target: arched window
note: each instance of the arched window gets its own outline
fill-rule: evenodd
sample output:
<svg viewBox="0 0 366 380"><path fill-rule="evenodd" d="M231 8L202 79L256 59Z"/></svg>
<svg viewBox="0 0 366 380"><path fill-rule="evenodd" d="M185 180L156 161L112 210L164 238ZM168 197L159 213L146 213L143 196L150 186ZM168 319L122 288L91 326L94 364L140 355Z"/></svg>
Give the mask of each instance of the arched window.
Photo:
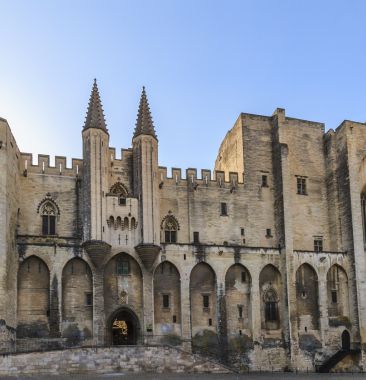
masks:
<svg viewBox="0 0 366 380"><path fill-rule="evenodd" d="M161 227L164 232L164 239L165 243L176 243L177 241L177 232L179 229L179 224L176 218L172 215L167 215L163 220L161 226Z"/></svg>
<svg viewBox="0 0 366 380"><path fill-rule="evenodd" d="M265 321L267 322L271 322L278 321L278 299L276 291L272 288L269 288L264 295L265 309Z"/></svg>
<svg viewBox="0 0 366 380"><path fill-rule="evenodd" d="M43 205L41 209L42 225L42 234L45 235L55 235L56 233L56 213L57 213L56 209L54 205L51 201L46 201Z"/></svg>
<svg viewBox="0 0 366 380"><path fill-rule="evenodd" d="M125 229L128 230L129 228L129 220L126 216L124 219L123 226L124 231Z"/></svg>

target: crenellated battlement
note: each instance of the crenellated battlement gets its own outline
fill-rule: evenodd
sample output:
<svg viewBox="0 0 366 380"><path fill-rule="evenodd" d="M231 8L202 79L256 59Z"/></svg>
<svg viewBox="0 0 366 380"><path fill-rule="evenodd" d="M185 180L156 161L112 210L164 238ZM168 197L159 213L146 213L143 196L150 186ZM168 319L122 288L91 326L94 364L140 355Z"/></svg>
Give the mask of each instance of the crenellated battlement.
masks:
<svg viewBox="0 0 366 380"><path fill-rule="evenodd" d="M132 149L133 148L121 148L120 153L121 151L121 158L116 158L116 148L114 147L109 147L109 154L111 162L117 162L115 163L121 162L132 155L133 154Z"/></svg>
<svg viewBox="0 0 366 380"><path fill-rule="evenodd" d="M67 158L63 156L55 156L55 166L51 166L50 161L50 156L41 154L38 155L38 164L35 164L33 160L33 154L29 153L21 153L20 162L20 169L23 175L26 176L30 173L34 174L55 175L67 176L76 177L81 175L82 171L83 163L83 159L78 159L72 158L72 164L71 168L67 166Z"/></svg>
<svg viewBox="0 0 366 380"><path fill-rule="evenodd" d="M215 186L215 187L228 188L231 190L235 190L238 186L243 184L243 174L239 175L239 173L233 172L229 172L228 177L225 172L217 170L212 173L212 171L208 169L201 169L200 178L197 174L198 170L195 168L189 168L185 170L185 177L182 176L182 170L179 168L171 168L171 176L168 176L168 172L167 167L159 166L159 182L161 188L165 184L169 186L174 185L190 185L196 189L200 186L210 187Z"/></svg>

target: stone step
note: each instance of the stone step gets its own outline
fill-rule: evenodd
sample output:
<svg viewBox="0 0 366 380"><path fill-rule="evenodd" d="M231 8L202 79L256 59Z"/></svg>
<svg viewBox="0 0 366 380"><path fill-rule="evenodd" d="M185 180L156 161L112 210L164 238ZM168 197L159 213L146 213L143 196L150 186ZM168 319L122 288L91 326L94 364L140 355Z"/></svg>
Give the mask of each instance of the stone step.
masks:
<svg viewBox="0 0 366 380"><path fill-rule="evenodd" d="M32 375L41 373L56 374L74 374L130 372L152 372L161 373L165 372L204 373L231 373L230 369L212 360L204 358L196 354L192 354L170 346L120 346L118 347L92 348L78 348L54 351L30 353L12 354L0 357L0 376L13 375Z"/></svg>

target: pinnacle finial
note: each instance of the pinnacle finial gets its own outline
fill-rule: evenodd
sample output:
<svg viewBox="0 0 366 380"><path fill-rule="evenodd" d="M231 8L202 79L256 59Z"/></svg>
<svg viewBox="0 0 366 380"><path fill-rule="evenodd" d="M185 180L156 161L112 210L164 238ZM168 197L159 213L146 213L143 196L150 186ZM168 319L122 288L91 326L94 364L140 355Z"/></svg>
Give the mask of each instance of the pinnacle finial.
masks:
<svg viewBox="0 0 366 380"><path fill-rule="evenodd" d="M143 86L141 95L140 100L138 112L135 128L134 134L134 138L141 134L150 135L157 139L157 138L154 126L146 93L145 86Z"/></svg>
<svg viewBox="0 0 366 380"><path fill-rule="evenodd" d="M94 78L91 94L89 102L88 107L86 118L84 126L84 130L90 128L95 128L102 129L108 132L107 129L103 110L99 92L97 84L96 78Z"/></svg>

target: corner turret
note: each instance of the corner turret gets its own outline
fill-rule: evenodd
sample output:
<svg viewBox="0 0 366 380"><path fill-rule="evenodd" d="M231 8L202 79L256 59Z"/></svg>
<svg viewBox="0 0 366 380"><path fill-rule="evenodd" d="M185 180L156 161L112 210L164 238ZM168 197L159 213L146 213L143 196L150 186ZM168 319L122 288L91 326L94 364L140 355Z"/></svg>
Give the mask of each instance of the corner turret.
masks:
<svg viewBox="0 0 366 380"><path fill-rule="evenodd" d="M133 138L135 138L140 135L152 135L157 141L157 136L155 131L149 105L144 85L142 91L140 100L138 112L135 129Z"/></svg>
<svg viewBox="0 0 366 380"><path fill-rule="evenodd" d="M159 210L158 183L158 141L154 128L146 93L144 86L143 88L140 101L135 130L133 138L133 171L134 195L139 199L139 217L141 230L140 231L140 244L135 247L146 268L150 269L157 257L160 250Z"/></svg>
<svg viewBox="0 0 366 380"><path fill-rule="evenodd" d="M107 126L106 128L106 123L102 106L96 79L94 81L88 107L87 113L83 130L89 129L90 128L94 128L101 129L108 133Z"/></svg>
<svg viewBox="0 0 366 380"><path fill-rule="evenodd" d="M84 214L84 229L83 233L84 237L84 241L95 240L100 241L104 241L103 221L106 220L105 211L106 206L103 194L108 192L108 182L106 179L108 168L109 136L106 126L102 105L96 80L94 80L85 122L82 133L83 141L83 174L82 178L83 182Z"/></svg>

